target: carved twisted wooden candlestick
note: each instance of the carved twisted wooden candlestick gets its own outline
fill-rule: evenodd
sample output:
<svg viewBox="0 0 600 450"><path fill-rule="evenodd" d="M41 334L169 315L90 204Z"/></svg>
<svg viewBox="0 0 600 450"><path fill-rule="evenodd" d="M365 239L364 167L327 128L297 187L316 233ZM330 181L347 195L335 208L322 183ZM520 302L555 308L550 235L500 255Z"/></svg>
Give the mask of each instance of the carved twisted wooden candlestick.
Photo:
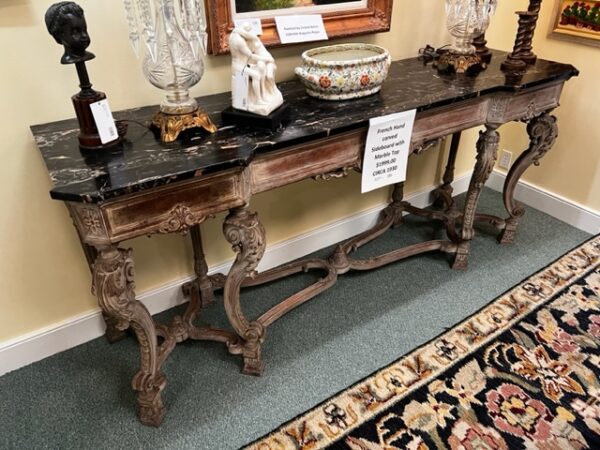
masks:
<svg viewBox="0 0 600 450"><path fill-rule="evenodd" d="M532 13L526 12L516 12L519 16L519 26L512 53L508 55L507 59L502 63L501 68L502 70L513 71L524 71L527 65L527 63L523 60L523 56L528 38L529 21L531 18Z"/></svg>
<svg viewBox="0 0 600 450"><path fill-rule="evenodd" d="M542 0L530 0L528 11L522 12L516 12L519 16L519 25L514 47L512 52L501 66L503 70L516 71L523 71L529 63L530 66L536 62L537 56L532 52L533 43L533 39L541 7Z"/></svg>
<svg viewBox="0 0 600 450"><path fill-rule="evenodd" d="M530 0L528 10L528 12L531 12L539 15L539 14L541 10L541 6L542 0Z"/></svg>
<svg viewBox="0 0 600 450"><path fill-rule="evenodd" d="M534 35L538 20L541 7L542 0L530 0L528 11L532 15L528 24L527 25L529 34L528 39L525 43L524 52L522 59L528 64L533 64L537 61L537 56L532 52L533 40Z"/></svg>

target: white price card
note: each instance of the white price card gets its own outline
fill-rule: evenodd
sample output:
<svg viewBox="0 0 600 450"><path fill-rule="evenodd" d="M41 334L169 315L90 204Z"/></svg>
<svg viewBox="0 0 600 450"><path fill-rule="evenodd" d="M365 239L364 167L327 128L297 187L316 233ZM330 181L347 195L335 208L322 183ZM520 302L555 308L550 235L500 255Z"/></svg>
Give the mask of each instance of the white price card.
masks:
<svg viewBox="0 0 600 450"><path fill-rule="evenodd" d="M385 186L405 181L409 151L416 114L416 110L407 111L398 113L371 119L367 138L362 170L362 194Z"/></svg>
<svg viewBox="0 0 600 450"><path fill-rule="evenodd" d="M106 144L114 141L118 138L118 134L113 116L107 98L91 104L90 107L96 126L102 144Z"/></svg>
<svg viewBox="0 0 600 450"><path fill-rule="evenodd" d="M275 17L275 20L280 40L282 44L305 42L323 40L328 39L323 20L322 15L318 14L314 15L301 15L279 16Z"/></svg>
<svg viewBox="0 0 600 450"><path fill-rule="evenodd" d="M249 84L249 77L248 73L236 71L233 76L232 83L232 106L237 109L244 110L244 111L248 110Z"/></svg>
<svg viewBox="0 0 600 450"><path fill-rule="evenodd" d="M251 32L258 36L263 34L262 23L261 18L248 18L244 19L235 19L234 22L236 28L241 28L248 24L251 26Z"/></svg>

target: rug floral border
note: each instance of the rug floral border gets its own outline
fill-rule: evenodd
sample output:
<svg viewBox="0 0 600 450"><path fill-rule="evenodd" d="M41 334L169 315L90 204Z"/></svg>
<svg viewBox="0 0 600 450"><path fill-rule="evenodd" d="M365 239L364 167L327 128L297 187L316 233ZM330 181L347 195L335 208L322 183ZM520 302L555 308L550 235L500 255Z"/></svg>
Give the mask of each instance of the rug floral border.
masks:
<svg viewBox="0 0 600 450"><path fill-rule="evenodd" d="M281 426L275 431L245 447L244 450L283 450L288 448L318 450L338 441L357 427L406 397L410 393L430 382L479 349L489 343L509 328L552 300L574 281L587 275L600 264L600 234L566 254L535 274L529 277L447 331L389 365ZM336 415L345 418L341 427L339 421L332 420ZM367 408L357 406L365 404L365 398L371 398Z"/></svg>

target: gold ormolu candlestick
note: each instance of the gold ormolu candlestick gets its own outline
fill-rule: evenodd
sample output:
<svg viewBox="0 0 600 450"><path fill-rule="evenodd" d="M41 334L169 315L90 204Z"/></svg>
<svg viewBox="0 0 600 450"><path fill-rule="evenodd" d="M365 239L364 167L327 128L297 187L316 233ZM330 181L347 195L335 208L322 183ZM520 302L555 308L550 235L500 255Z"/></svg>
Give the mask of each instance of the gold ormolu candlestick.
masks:
<svg viewBox="0 0 600 450"><path fill-rule="evenodd" d="M527 26L528 35L523 48L522 60L531 65L536 63L537 57L532 51L533 43L533 39L538 20L541 7L542 0L530 0L528 11L532 15Z"/></svg>

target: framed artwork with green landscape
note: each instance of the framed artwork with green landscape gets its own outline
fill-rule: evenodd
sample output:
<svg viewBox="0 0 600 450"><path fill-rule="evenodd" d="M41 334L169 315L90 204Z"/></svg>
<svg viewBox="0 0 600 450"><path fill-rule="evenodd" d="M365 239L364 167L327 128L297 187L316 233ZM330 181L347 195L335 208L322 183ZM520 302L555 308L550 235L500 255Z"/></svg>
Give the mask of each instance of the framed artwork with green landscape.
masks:
<svg viewBox="0 0 600 450"><path fill-rule="evenodd" d="M555 10L553 27L551 31L551 36L561 39L589 45L600 46L600 1L591 1L557 0L557 4Z"/></svg>
<svg viewBox="0 0 600 450"><path fill-rule="evenodd" d="M236 0L205 0L209 33L209 51L214 54L228 53L228 38L234 27L234 20L248 18L260 18L262 25L263 33L260 37L263 43L269 47L282 45L277 34L274 17L283 15L296 14L322 14L327 34L330 39L388 31L390 29L393 0Z"/></svg>

